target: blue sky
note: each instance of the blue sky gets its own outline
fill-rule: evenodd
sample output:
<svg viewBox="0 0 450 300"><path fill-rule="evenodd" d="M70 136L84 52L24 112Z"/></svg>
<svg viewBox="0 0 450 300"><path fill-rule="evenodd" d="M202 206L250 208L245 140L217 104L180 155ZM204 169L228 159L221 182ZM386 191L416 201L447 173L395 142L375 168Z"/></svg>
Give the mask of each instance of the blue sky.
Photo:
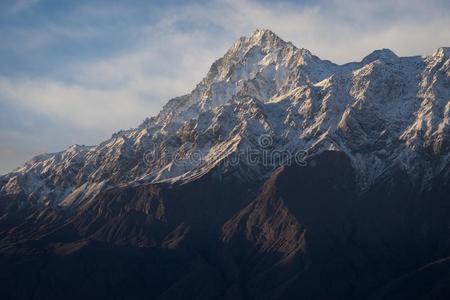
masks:
<svg viewBox="0 0 450 300"><path fill-rule="evenodd" d="M399 55L428 55L441 46L450 46L450 2L441 0L421 1L416 0L378 1L335 0L331 1L279 1L257 0L185 1L177 0L155 1L132 0L127 1L1 0L0 5L0 174L8 172L36 154L61 150L72 144L95 144L107 138L115 131L136 126L147 116L155 115L166 101L172 97L187 93L201 80L214 60L223 55L231 44L241 36L250 34L255 28L268 28L300 47L307 48L320 57L339 63L358 61L374 49L389 48Z"/></svg>

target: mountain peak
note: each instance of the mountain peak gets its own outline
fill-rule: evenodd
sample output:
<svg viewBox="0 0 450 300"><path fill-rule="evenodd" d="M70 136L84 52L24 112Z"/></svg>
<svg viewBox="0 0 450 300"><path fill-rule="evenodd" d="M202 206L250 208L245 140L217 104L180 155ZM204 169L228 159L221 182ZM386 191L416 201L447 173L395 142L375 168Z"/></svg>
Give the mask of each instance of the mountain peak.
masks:
<svg viewBox="0 0 450 300"><path fill-rule="evenodd" d="M363 59L362 62L363 64L367 64L377 60L387 61L391 61L397 59L398 57L394 52L389 49L385 48L381 49L379 49L374 51Z"/></svg>
<svg viewBox="0 0 450 300"><path fill-rule="evenodd" d="M268 29L259 29L259 28L254 31L253 32L250 36L250 38L256 37L254 38L259 38L263 36L274 36L278 37L274 32Z"/></svg>
<svg viewBox="0 0 450 300"><path fill-rule="evenodd" d="M247 38L245 38L246 41L253 46L256 45L260 46L264 48L279 48L287 44L287 43L272 31L268 29L257 29Z"/></svg>

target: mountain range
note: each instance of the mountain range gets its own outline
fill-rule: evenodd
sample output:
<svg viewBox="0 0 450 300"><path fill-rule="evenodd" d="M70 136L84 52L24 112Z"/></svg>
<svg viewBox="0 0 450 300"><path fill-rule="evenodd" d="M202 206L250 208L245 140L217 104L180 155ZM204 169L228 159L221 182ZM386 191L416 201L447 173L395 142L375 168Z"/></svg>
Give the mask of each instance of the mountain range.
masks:
<svg viewBox="0 0 450 300"><path fill-rule="evenodd" d="M361 61L338 65L285 41L269 30L257 30L248 37L242 37L219 59L213 63L205 78L188 94L169 100L157 116L149 117L139 127L114 133L111 138L95 146L74 145L61 152L39 155L0 179L0 293L3 299L382 299L449 299L450 290L450 48L439 48L430 56L399 57L388 49L375 50Z"/></svg>

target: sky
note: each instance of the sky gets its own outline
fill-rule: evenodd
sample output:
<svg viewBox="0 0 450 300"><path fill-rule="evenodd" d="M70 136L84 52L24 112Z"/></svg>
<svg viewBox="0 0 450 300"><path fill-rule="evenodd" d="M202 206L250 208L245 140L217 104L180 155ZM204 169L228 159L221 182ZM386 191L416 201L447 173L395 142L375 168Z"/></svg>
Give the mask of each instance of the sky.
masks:
<svg viewBox="0 0 450 300"><path fill-rule="evenodd" d="M236 0L167 0L163 1L141 0L117 1L73 0L0 0L0 174L7 173L37 154L60 151L73 144L97 144L118 130L136 127L147 117L155 115L170 98L189 93L206 74L211 64L224 53L239 37L249 35L256 29L270 29L284 39L309 50L319 57L338 63L358 61L376 49L389 48L399 55L431 55L438 47L450 46L450 0L397 0L393 1L337 0L302 1Z"/></svg>

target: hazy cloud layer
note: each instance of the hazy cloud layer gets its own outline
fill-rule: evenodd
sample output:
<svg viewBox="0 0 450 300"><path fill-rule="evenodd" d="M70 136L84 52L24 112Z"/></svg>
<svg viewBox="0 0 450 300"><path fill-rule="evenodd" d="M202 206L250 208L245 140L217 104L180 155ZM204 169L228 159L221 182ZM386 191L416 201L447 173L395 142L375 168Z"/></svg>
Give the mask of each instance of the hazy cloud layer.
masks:
<svg viewBox="0 0 450 300"><path fill-rule="evenodd" d="M206 73L212 62L223 54L239 36L250 34L256 28L268 28L300 47L308 48L319 57L341 63L359 60L376 48L390 48L399 55L428 55L441 46L450 46L450 5L448 1L358 1L352 0L336 1L253 1L235 0L213 1L111 1L90 1L23 0L19 1L3 1L0 5L0 112L0 174L9 171L35 154L60 150L73 143L90 144L99 142L117 130L136 126L147 116L155 115L169 98L189 92Z"/></svg>

